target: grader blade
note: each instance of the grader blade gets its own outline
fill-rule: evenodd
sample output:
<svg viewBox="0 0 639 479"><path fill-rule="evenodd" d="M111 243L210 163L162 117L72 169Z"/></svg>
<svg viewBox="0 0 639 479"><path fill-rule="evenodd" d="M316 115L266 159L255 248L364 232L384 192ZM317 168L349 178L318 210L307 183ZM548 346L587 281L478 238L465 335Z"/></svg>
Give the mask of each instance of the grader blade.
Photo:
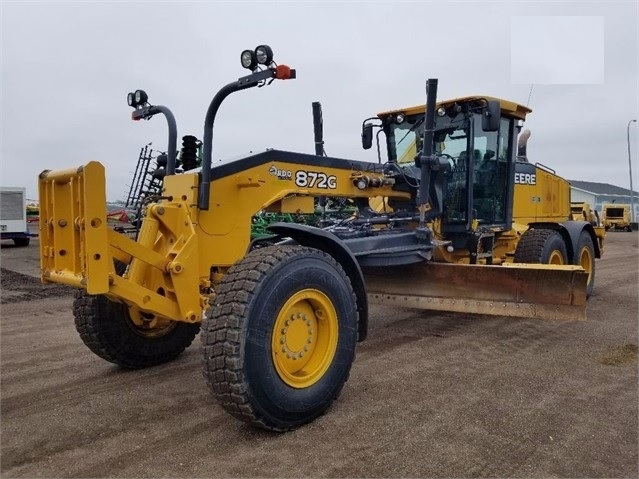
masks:
<svg viewBox="0 0 639 479"><path fill-rule="evenodd" d="M551 320L585 320L587 273L580 267L519 264L512 264L497 266L473 265L460 265L440 263L422 263L398 268L372 268L364 270L369 302L374 303L433 310L515 317L524 317Z"/></svg>

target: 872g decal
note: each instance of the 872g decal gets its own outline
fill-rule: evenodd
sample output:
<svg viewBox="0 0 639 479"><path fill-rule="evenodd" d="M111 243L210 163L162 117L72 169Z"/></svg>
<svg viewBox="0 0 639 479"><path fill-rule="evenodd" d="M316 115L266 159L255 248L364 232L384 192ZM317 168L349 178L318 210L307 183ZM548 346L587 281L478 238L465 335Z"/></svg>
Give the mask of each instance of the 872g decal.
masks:
<svg viewBox="0 0 639 479"><path fill-rule="evenodd" d="M324 173L311 171L299 170L295 172L295 182L296 186L304 188L337 189L337 177L333 175L327 175Z"/></svg>

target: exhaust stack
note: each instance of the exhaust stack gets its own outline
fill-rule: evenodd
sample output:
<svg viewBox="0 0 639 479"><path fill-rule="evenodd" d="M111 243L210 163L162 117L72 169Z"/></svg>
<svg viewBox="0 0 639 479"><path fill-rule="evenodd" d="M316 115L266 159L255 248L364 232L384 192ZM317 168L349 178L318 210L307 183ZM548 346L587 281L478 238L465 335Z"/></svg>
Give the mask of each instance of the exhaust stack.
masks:
<svg viewBox="0 0 639 479"><path fill-rule="evenodd" d="M517 160L524 161L528 162L527 153L527 143L531 135L531 131L529 129L525 129L519 137L518 141L518 145Z"/></svg>

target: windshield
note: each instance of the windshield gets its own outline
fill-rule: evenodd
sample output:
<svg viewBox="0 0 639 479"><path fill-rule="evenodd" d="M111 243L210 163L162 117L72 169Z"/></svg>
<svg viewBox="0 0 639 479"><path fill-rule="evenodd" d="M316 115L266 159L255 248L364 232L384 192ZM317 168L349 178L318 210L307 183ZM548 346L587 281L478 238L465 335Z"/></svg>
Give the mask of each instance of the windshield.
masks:
<svg viewBox="0 0 639 479"><path fill-rule="evenodd" d="M413 117L408 119L400 124L396 123L392 125L391 130L392 135L393 157L400 164L412 162L421 147L422 143L421 139L423 134L423 115L419 118Z"/></svg>
<svg viewBox="0 0 639 479"><path fill-rule="evenodd" d="M447 116L435 118L435 129L433 137L434 152L445 157L448 161L451 167L448 173L447 186L445 190L444 215L446 222L465 223L467 219L468 190L466 186L468 181L467 174L467 154L470 124L467 118L461 113L454 117ZM400 124L392 124L389 133L389 159L395 159L400 164L412 163L422 147L424 130L424 115L409 117Z"/></svg>
<svg viewBox="0 0 639 479"><path fill-rule="evenodd" d="M461 112L454 117L446 116L435 118L435 128L433 141L434 153L447 159L451 167L447 174L448 179L444 191L444 222L451 224L467 224L469 218L478 220L481 224L496 224L506 221L506 206L508 186L508 163L510 156L510 144L512 120L505 117L501 120L499 131L485 132L482 128L482 118L479 113L467 117ZM422 147L424 130L424 114L407 117L400 123L390 123L386 129L389 160L402 164L412 164ZM471 211L469 212L469 194L472 190L472 194Z"/></svg>
<svg viewBox="0 0 639 479"><path fill-rule="evenodd" d="M622 208L608 208L607 207L606 212L607 217L614 217L623 218L624 214L624 209Z"/></svg>
<svg viewBox="0 0 639 479"><path fill-rule="evenodd" d="M391 125L389 135L389 160L395 160L401 164L413 162L416 155L422 148L424 128L424 115L409 117L403 122L399 124L395 123ZM467 134L466 129L467 123L461 115L457 117L452 119L450 117L436 118L434 141L435 145L435 152L448 155L455 159L459 157L461 153L467 150Z"/></svg>

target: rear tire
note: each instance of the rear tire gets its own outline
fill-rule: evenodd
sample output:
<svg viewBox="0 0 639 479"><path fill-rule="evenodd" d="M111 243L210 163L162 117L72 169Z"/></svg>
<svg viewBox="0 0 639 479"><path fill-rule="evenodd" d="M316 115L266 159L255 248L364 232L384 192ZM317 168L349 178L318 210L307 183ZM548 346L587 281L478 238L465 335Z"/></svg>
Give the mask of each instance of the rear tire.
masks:
<svg viewBox="0 0 639 479"><path fill-rule="evenodd" d="M81 289L76 294L73 306L76 330L87 347L101 358L127 369L137 369L156 365L167 362L175 358L189 346L199 331L199 324L192 324L174 321L160 328L146 330L139 327L131 320L127 308L124 304L111 301L102 295L89 295Z"/></svg>
<svg viewBox="0 0 639 479"><path fill-rule="evenodd" d="M347 379L354 359L357 336L357 319L356 298L349 279L340 265L330 256L318 250L299 246L272 246L254 250L229 269L216 290L217 295L209 316L203 323L202 346L204 375L218 402L234 417L262 428L277 431L289 430L309 422L324 413L341 391Z"/></svg>
<svg viewBox="0 0 639 479"><path fill-rule="evenodd" d="M30 243L30 238L28 237L24 238L14 238L13 241L16 247L27 247Z"/></svg>
<svg viewBox="0 0 639 479"><path fill-rule="evenodd" d="M582 266L588 274L587 291L588 298L594 291L595 271L595 253L593 240L587 231L582 231L578 240L574 263L575 265Z"/></svg>
<svg viewBox="0 0 639 479"><path fill-rule="evenodd" d="M567 258L568 258L566 246L562 236L556 231L548 229L530 229L523 233L517 245L514 256L514 262L519 263L528 263L551 264L564 265L568 264Z"/></svg>

